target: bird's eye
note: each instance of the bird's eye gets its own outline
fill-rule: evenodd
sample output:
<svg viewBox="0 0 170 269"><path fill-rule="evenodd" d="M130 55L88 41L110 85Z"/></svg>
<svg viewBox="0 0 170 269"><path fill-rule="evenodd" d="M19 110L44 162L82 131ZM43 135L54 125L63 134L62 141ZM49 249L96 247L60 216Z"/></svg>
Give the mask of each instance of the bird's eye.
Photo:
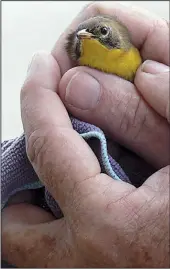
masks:
<svg viewBox="0 0 170 269"><path fill-rule="evenodd" d="M106 35L108 32L108 28L106 27L102 27L100 30L100 31L102 35Z"/></svg>

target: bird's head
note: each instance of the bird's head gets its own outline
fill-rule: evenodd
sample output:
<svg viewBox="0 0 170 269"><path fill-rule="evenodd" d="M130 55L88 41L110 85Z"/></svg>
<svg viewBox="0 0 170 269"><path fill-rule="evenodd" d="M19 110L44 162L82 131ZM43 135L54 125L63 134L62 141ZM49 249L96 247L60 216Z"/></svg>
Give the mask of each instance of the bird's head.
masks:
<svg viewBox="0 0 170 269"><path fill-rule="evenodd" d="M81 55L81 44L83 40L87 39L91 40L92 39L98 40L97 41L104 46L109 49L121 49L128 50L132 45L130 41L130 37L127 28L124 26L113 17L107 16L97 16L87 20L80 24L76 30L68 35L67 41L66 44L66 50L71 58L74 60L78 60Z"/></svg>

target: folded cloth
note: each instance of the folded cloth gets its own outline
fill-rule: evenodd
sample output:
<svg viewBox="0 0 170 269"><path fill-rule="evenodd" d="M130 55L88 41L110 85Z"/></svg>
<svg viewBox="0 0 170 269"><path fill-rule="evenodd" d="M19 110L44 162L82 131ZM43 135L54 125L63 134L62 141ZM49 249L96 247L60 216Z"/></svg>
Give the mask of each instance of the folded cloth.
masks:
<svg viewBox="0 0 170 269"><path fill-rule="evenodd" d="M5 141L1 144L1 185L1 210L7 205L11 197L20 192L28 190L32 190L35 195L31 196L30 202L43 208L48 211L52 212L56 218L61 218L63 215L57 203L43 185L40 181L27 157L25 143L25 138L24 134L18 138ZM73 127L87 142L97 157L100 163L102 172L107 174L113 178L113 180L122 180L132 184L137 187L141 185L145 180L148 177L156 170L135 154L109 139L107 139L101 129L91 124L83 122L71 117ZM17 268L14 266L9 264L5 261L2 261L1 268ZM23 203L26 195L23 196Z"/></svg>
<svg viewBox="0 0 170 269"><path fill-rule="evenodd" d="M1 165L1 210L5 207L12 196L19 192L26 190L36 190L35 200L31 202L42 207L47 210L49 210L58 218L62 217L62 213L57 203L43 185L39 179L27 157L25 143L25 137L24 134L17 138L1 143L2 158ZM85 139L96 155L100 163L102 172L106 173L115 180L122 180L126 182L131 183L137 186L141 185L146 178L153 173L154 169L136 155L112 141L106 138L101 129L91 124L83 122L75 118L71 117L71 121L74 129Z"/></svg>

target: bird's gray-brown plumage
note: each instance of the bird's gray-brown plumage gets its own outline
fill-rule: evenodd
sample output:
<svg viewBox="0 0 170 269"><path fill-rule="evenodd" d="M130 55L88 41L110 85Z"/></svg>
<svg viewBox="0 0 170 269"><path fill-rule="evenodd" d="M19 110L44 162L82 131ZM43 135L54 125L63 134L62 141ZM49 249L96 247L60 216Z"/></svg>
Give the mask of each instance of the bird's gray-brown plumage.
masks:
<svg viewBox="0 0 170 269"><path fill-rule="evenodd" d="M93 17L88 19L79 25L77 29L69 34L66 43L65 48L69 56L74 60L78 60L81 54L80 41L77 37L77 33L81 30L86 29L86 30L94 35L93 39L94 38L98 39L103 45L110 49L117 48L123 48L127 51L132 45L130 39L129 33L126 27L119 22L116 17L108 16L104 15L100 15L100 16ZM103 35L102 33L102 29L106 27L108 29L108 33L107 35Z"/></svg>

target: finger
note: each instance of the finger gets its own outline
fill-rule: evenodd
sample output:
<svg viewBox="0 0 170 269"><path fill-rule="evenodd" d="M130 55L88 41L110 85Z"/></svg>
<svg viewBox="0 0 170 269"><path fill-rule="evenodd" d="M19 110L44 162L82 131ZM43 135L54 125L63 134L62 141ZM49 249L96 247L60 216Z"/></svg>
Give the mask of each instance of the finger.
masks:
<svg viewBox="0 0 170 269"><path fill-rule="evenodd" d="M8 223L12 223L15 225L33 225L48 222L52 221L56 219L52 214L37 206L27 203L23 202L25 203L20 202L22 203L14 205L9 205L8 207L4 208L2 215L3 216L2 221L3 219L3 226L5 227L10 224Z"/></svg>
<svg viewBox="0 0 170 269"><path fill-rule="evenodd" d="M39 54L35 56L31 64L28 76L21 92L21 110L23 124L26 137L27 149L28 156L34 168L40 179L45 185L55 200L57 200L64 214L67 213L71 214L71 209L74 211L75 206L72 204L84 193L95 184L93 177L100 173L100 167L97 159L86 142L82 139L78 133L73 130L69 117L65 108L59 97L55 92L58 84L59 75L58 74L59 70L56 62L52 56ZM78 195L76 192L76 185L80 185L78 192ZM79 183L84 182L83 185Z"/></svg>
<svg viewBox="0 0 170 269"><path fill-rule="evenodd" d="M45 268L47 267L52 268L55 263L60 267L72 265L70 256L71 250L68 244L68 240L67 235L68 234L64 219L54 220L54 217L40 208L34 206L29 204L22 204L18 205L13 205L8 207L3 210L2 215L2 259L6 260L9 263L14 265L19 268Z"/></svg>
<svg viewBox="0 0 170 269"><path fill-rule="evenodd" d="M124 24L125 24L129 31L131 36L132 42L136 47L140 49L141 54L144 60L147 59L151 59L169 65L169 23L163 19L148 11L134 6L124 6L120 5L120 6L116 3L114 3L114 6L108 4L108 6L102 3L100 13L106 13L110 15L116 15L119 20ZM159 40L162 40L161 45Z"/></svg>
<svg viewBox="0 0 170 269"><path fill-rule="evenodd" d="M169 91L169 66L164 65L153 61L145 61L141 67L137 72L135 79L135 84L138 89L145 99L160 115L164 117L170 122L170 112Z"/></svg>
<svg viewBox="0 0 170 269"><path fill-rule="evenodd" d="M167 150L169 146L169 127L166 121L161 117L146 103L138 92L133 84L115 76L107 74L85 67L77 67L68 71L61 80L59 87L59 95L70 113L84 121L89 122L98 126L113 138L125 145L143 157L157 167L161 167L167 165L169 162L169 154Z"/></svg>
<svg viewBox="0 0 170 269"><path fill-rule="evenodd" d="M169 24L164 20L149 12L145 10L130 6L126 6L117 2L104 3L102 2L93 2L83 9L77 16L65 31L60 37L53 48L52 53L56 60L58 61L62 75L72 67L76 65L70 59L67 54L64 47L68 33L74 31L80 23L89 18L101 14L106 14L110 15L115 16L127 27L131 35L132 43L141 50L141 52L143 59L151 59L169 65Z"/></svg>

